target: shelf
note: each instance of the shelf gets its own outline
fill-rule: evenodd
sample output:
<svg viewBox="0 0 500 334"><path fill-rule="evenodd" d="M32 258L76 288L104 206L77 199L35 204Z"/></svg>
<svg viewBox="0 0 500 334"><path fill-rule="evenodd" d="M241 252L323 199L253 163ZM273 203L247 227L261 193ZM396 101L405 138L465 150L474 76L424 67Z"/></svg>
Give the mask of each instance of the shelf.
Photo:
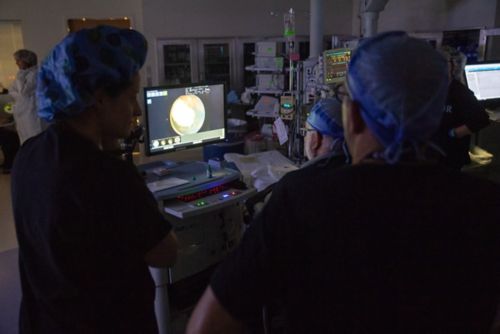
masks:
<svg viewBox="0 0 500 334"><path fill-rule="evenodd" d="M246 115L259 118L274 118L274 119L279 117L279 114L277 113L260 113L254 109L246 111Z"/></svg>
<svg viewBox="0 0 500 334"><path fill-rule="evenodd" d="M247 87L248 91L252 92L250 93L263 94L269 94L278 95L283 93L283 90L258 90L257 87Z"/></svg>
<svg viewBox="0 0 500 334"><path fill-rule="evenodd" d="M217 61L213 61L209 62L205 62L205 66L212 65L224 65L229 66L229 61L223 61L215 62Z"/></svg>
<svg viewBox="0 0 500 334"><path fill-rule="evenodd" d="M278 55L271 55L266 53L260 54L259 54L255 52L251 52L252 55L256 57L260 57L275 58L280 56Z"/></svg>
<svg viewBox="0 0 500 334"><path fill-rule="evenodd" d="M264 68L256 67L255 65L245 66L245 70L255 72L265 72L282 73L283 71L283 70L275 68Z"/></svg>

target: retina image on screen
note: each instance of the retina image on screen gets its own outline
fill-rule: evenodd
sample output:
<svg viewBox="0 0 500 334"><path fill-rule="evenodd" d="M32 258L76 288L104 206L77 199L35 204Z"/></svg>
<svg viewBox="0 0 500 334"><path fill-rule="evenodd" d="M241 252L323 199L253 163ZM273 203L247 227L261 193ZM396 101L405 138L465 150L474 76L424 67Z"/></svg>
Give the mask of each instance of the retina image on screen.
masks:
<svg viewBox="0 0 500 334"><path fill-rule="evenodd" d="M176 150L220 141L226 139L225 98L224 84L190 84L192 85L174 86L146 87L144 91L145 99L146 133L146 154L151 155L164 153Z"/></svg>
<svg viewBox="0 0 500 334"><path fill-rule="evenodd" d="M464 70L465 72L465 76L469 89L472 90L477 99L481 101L495 100L500 99L500 63L480 63L478 64L474 64L466 65Z"/></svg>

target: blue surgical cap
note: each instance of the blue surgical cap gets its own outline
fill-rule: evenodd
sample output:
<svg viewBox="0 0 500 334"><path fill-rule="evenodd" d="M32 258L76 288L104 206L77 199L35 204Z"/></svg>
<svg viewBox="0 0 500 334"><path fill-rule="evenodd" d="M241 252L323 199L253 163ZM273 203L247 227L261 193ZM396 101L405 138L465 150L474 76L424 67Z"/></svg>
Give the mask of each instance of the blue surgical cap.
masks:
<svg viewBox="0 0 500 334"><path fill-rule="evenodd" d="M143 35L136 31L128 29L120 29L108 26L99 26L91 29L85 29L70 34L57 44L43 62L38 75L37 90L38 113L40 117L48 121L67 118L77 115L93 104L93 95L98 89L115 87L128 84L144 63L147 50L147 44Z"/></svg>
<svg viewBox="0 0 500 334"><path fill-rule="evenodd" d="M312 108L308 117L307 121L315 130L324 135L327 135L336 139L339 138L343 138L342 117L341 104L337 100L330 98L319 100Z"/></svg>
<svg viewBox="0 0 500 334"><path fill-rule="evenodd" d="M362 117L366 124L385 148L382 156L389 164L399 161L403 145L410 144L414 146L427 141L436 131L441 120L448 89L448 72L446 60L425 41L410 37L405 32L385 32L363 41L353 55L348 67L347 83L352 99L360 104Z"/></svg>

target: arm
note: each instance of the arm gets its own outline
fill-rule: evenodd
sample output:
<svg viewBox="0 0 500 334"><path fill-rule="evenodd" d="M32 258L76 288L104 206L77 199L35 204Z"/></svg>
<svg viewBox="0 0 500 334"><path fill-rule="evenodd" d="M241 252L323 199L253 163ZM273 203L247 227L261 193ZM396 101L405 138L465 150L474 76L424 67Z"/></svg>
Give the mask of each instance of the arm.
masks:
<svg viewBox="0 0 500 334"><path fill-rule="evenodd" d="M460 88L457 93L456 108L458 108L459 112L462 116L464 121L462 125L455 127L456 136L458 139L476 132L488 126L490 122L489 117L485 109L479 102L472 91L460 84Z"/></svg>
<svg viewBox="0 0 500 334"><path fill-rule="evenodd" d="M144 259L149 266L154 267L163 267L172 266L175 262L177 257L177 253L178 243L177 238L174 232L170 231L157 245L147 252Z"/></svg>
<svg viewBox="0 0 500 334"><path fill-rule="evenodd" d="M32 70L20 70L17 75L15 80L10 90L9 89L9 93L16 101L22 97L28 97L34 94L36 89L36 76L37 72L35 68Z"/></svg>
<svg viewBox="0 0 500 334"><path fill-rule="evenodd" d="M18 93L22 96L27 97L32 96L35 92L36 88L37 74L36 66L35 68L28 69L24 76L20 77L19 80L19 89Z"/></svg>
<svg viewBox="0 0 500 334"><path fill-rule="evenodd" d="M451 137L460 138L462 138L473 133L465 124L451 129L452 133Z"/></svg>
<svg viewBox="0 0 500 334"><path fill-rule="evenodd" d="M16 101L20 98L19 85L20 85L19 80L17 77L15 80L9 88L8 94Z"/></svg>
<svg viewBox="0 0 500 334"><path fill-rule="evenodd" d="M205 291L192 314L188 324L186 333L189 334L199 333L197 334L210 333L218 333L222 334L227 333L243 333L243 325L228 313L219 302L213 292L212 288L209 286Z"/></svg>

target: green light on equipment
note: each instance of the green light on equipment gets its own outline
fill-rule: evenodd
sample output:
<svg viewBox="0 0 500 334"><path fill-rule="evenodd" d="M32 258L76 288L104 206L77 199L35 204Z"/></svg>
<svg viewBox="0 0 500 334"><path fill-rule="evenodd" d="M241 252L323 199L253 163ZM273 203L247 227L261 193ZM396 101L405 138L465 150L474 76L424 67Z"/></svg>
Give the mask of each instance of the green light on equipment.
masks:
<svg viewBox="0 0 500 334"><path fill-rule="evenodd" d="M6 103L4 106L3 111L4 109L4 112L11 114L12 112L12 107L13 107L12 103Z"/></svg>

